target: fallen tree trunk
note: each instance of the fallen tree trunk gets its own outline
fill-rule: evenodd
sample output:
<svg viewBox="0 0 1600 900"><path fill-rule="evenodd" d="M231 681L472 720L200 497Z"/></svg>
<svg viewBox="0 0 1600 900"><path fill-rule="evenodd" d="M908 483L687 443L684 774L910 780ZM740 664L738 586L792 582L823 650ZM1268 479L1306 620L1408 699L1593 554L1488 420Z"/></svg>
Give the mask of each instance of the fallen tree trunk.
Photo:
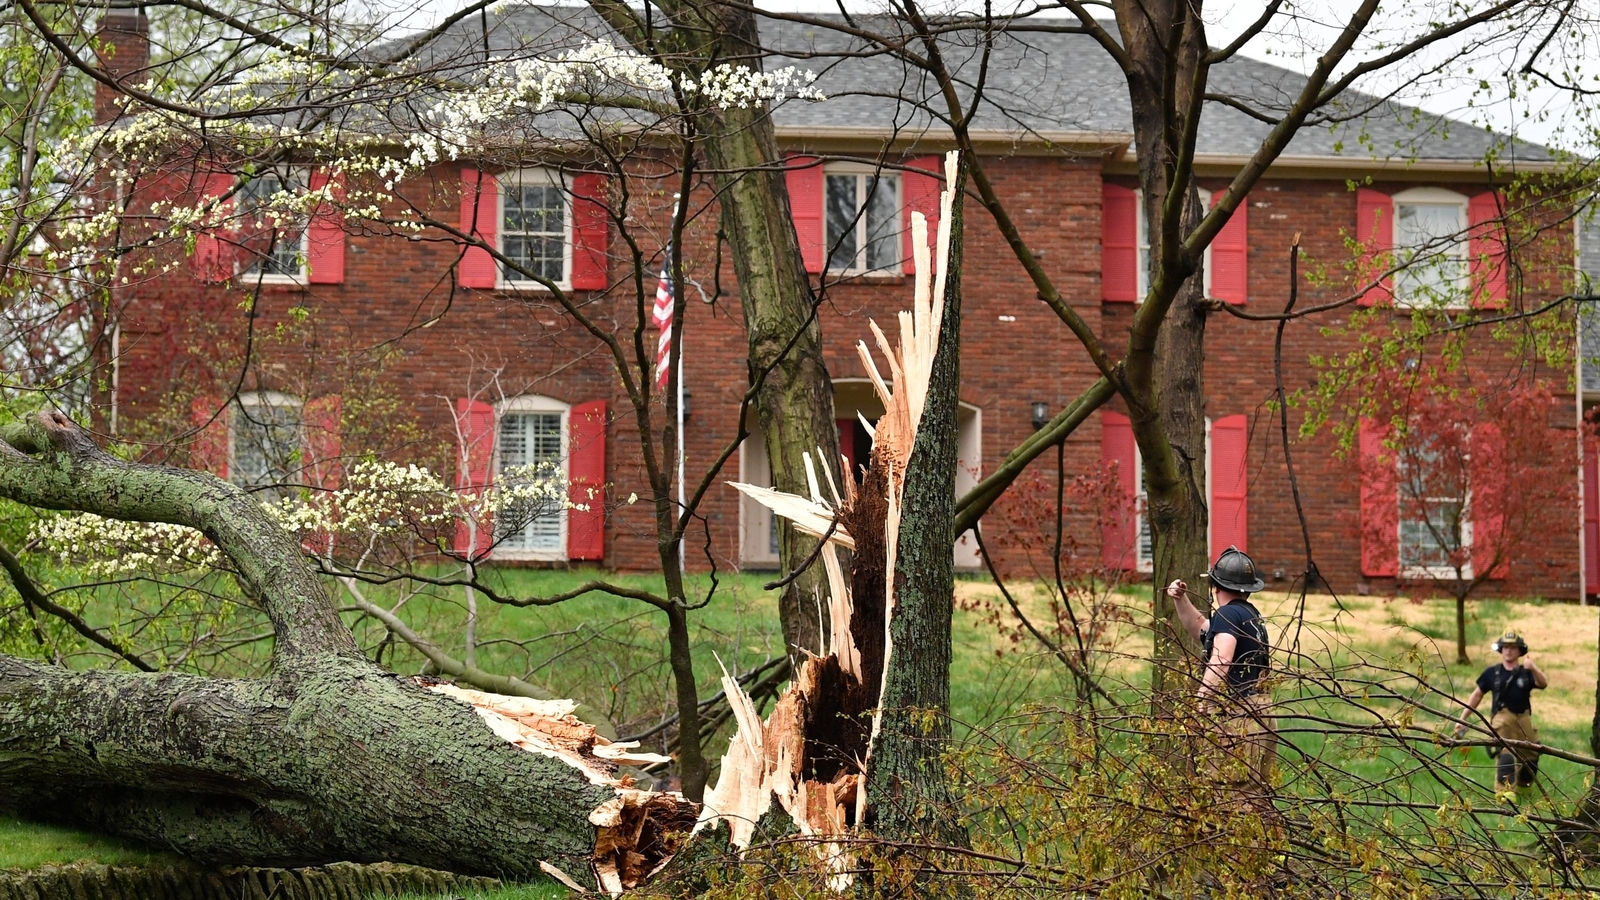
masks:
<svg viewBox="0 0 1600 900"><path fill-rule="evenodd" d="M463 872L527 878L553 867L587 884L652 868L675 849L668 833L686 828L698 808L677 795L634 792L617 765L659 761L608 742L570 715L571 703L502 697L419 683L384 670L363 657L297 545L241 490L204 473L122 462L101 452L83 430L61 414L47 413L0 430L0 496L37 507L80 510L121 519L175 523L199 529L229 557L242 589L258 598L274 626L273 672L265 679L229 680L173 673L81 672L0 655L0 804L34 816L124 835L210 862L278 866L389 860Z"/></svg>

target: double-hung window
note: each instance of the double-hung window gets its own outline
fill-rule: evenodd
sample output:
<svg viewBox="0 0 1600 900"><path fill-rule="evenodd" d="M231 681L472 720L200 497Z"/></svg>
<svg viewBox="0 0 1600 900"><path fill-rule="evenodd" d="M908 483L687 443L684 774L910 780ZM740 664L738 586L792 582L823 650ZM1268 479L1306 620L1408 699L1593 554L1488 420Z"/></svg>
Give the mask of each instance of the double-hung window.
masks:
<svg viewBox="0 0 1600 900"><path fill-rule="evenodd" d="M565 552L565 514L567 445L566 441L567 411L564 405L538 396L510 401L501 412L498 425L497 485L511 495L496 517L497 552L540 558L561 558Z"/></svg>
<svg viewBox="0 0 1600 900"><path fill-rule="evenodd" d="M1417 188L1394 194L1394 230L1395 264L1401 267L1395 276L1395 300L1398 305L1412 307L1449 307L1463 305L1467 300L1468 274L1466 239L1468 201L1466 197L1441 188Z"/></svg>
<svg viewBox="0 0 1600 900"><path fill-rule="evenodd" d="M243 183L238 192L241 216L239 240L247 255L242 275L269 281L298 282L306 277L307 235L307 218L300 206L307 188L305 173L302 169L291 169L285 172L268 171L256 174Z"/></svg>
<svg viewBox="0 0 1600 900"><path fill-rule="evenodd" d="M569 283L571 268L571 221L569 195L559 175L542 169L507 171L500 180L501 207L500 240L502 253L511 264L503 266L502 279L508 286L535 286L540 283L528 273L558 284Z"/></svg>
<svg viewBox="0 0 1600 900"><path fill-rule="evenodd" d="M901 180L898 175L864 168L830 169L825 173L825 238L828 255L828 271L844 274L862 274L896 269L901 264Z"/></svg>
<svg viewBox="0 0 1600 900"><path fill-rule="evenodd" d="M1471 578L1472 527L1470 514L1469 461L1462 449L1464 442L1435 437L1407 442L1398 451L1397 472L1399 516L1399 565L1404 577L1454 578L1460 565L1462 577Z"/></svg>
<svg viewBox="0 0 1600 900"><path fill-rule="evenodd" d="M298 399L284 394L264 391L241 395L231 415L229 480L245 489L272 495L281 495L293 484L302 467L304 444L302 405Z"/></svg>

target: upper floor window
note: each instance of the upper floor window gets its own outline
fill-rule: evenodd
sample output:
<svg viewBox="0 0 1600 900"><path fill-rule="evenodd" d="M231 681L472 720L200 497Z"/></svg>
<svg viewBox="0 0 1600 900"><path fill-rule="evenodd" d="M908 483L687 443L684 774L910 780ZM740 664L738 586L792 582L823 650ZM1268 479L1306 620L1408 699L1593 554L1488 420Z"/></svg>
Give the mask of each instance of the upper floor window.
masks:
<svg viewBox="0 0 1600 900"><path fill-rule="evenodd" d="M278 493L293 484L302 467L304 447L302 403L296 398L276 392L260 391L241 395L231 418L229 480L245 489Z"/></svg>
<svg viewBox="0 0 1600 900"><path fill-rule="evenodd" d="M514 265L506 265L501 275L507 284L538 284L523 272L533 273L551 282L567 283L571 264L570 220L569 197L559 176L541 168L506 172L500 180L501 207L500 240L502 252Z"/></svg>
<svg viewBox="0 0 1600 900"><path fill-rule="evenodd" d="M291 169L286 172L265 171L251 177L239 188L240 227L239 242L248 255L241 274L246 277L258 277L270 280L300 280L306 276L307 237L307 219L303 212L295 208L296 201L308 189L304 170Z"/></svg>
<svg viewBox="0 0 1600 900"><path fill-rule="evenodd" d="M496 527L497 550L553 559L564 556L566 519L563 499L566 495L567 407L558 401L542 397L522 397L505 403L498 421L496 476L501 487L525 486L527 495L507 505L497 516Z"/></svg>
<svg viewBox="0 0 1600 900"><path fill-rule="evenodd" d="M897 175L862 167L827 170L825 177L825 241L829 250L827 270L850 274L885 271L901 264L901 178Z"/></svg>
<svg viewBox="0 0 1600 900"><path fill-rule="evenodd" d="M1397 304L1408 306L1454 306L1465 302L1467 282L1466 230L1468 226L1468 200L1465 196L1439 188L1416 188L1393 195L1395 264L1401 267L1395 276L1395 299Z"/></svg>

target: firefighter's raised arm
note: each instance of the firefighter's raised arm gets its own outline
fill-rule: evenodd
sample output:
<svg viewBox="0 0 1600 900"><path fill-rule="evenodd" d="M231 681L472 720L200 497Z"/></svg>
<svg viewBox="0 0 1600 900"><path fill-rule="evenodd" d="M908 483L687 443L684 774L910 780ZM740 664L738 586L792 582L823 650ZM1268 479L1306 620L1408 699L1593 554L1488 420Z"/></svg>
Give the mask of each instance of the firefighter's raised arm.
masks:
<svg viewBox="0 0 1600 900"><path fill-rule="evenodd" d="M1180 623L1192 639L1198 641L1206 620L1189 599L1189 589L1183 580L1175 580L1166 587L1167 595L1172 598Z"/></svg>

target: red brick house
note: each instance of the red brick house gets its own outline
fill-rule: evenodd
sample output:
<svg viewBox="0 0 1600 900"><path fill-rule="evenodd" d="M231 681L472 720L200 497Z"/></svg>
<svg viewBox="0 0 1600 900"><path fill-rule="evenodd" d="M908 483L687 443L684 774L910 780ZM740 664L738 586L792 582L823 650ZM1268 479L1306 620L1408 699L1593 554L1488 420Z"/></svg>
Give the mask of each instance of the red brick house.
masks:
<svg viewBox="0 0 1600 900"><path fill-rule="evenodd" d="M355 394L391 397L416 424L416 438L392 443L392 452L455 468L460 485L481 485L509 466L543 462L561 468L577 490L603 489L606 503L541 518L489 550L492 559L651 569L656 555L651 511L626 499L645 492L634 429L606 355L534 285L510 280L489 255L445 240L410 240L331 215L201 247L176 270L134 282L119 295L114 384L107 399L127 430L140 421L200 427L191 458L243 484L330 478L308 472L377 421ZM1350 295L1349 240L1396 252L1444 233L1473 233L1437 276L1403 274L1362 300L1410 317L1410 298L1460 283L1474 304L1506 299L1505 267L1490 265L1498 181L1481 163L1495 136L1451 122L1448 139L1414 124L1413 111L1379 103L1362 124L1307 129L1261 183L1208 252L1208 294L1249 311L1280 309L1287 294L1290 239L1303 235L1302 307ZM932 156L949 145L923 113L869 88L903 80L886 59L846 57L847 38L777 21L763 24L765 40L820 70L824 103L787 103L774 111L806 266L826 293L821 322L845 455L863 454L877 407L853 345L909 302L903 233L910 209L929 209L937 190ZM1008 110L978 123L986 167L1027 238L1079 313L1117 345L1143 292L1145 240L1121 77L1082 36L1036 34L998 50L991 91ZM1044 304L979 206L970 202L965 257L959 488L972 482L1097 377L1079 344ZM548 160L522 168L460 163L436 166L395 191L568 286L622 332L633 328L632 267L607 223L605 184L592 172ZM1272 412L1274 326L1217 313L1208 327L1209 486L1213 549L1244 547L1280 588L1301 571L1305 554ZM1388 592L1429 549L1360 446L1344 461L1326 427L1293 447L1319 564L1337 590ZM686 455L691 481L732 435L746 376L743 322L731 264L715 253L715 214L694 225L683 373L690 401ZM719 486L703 504L704 532L691 540L690 568L776 566L769 514ZM1581 511L1572 510L1572 528L1543 537L1538 555L1512 560L1498 591L1577 598L1584 582ZM1130 501L1139 495L1139 464L1127 420L1113 403L1066 442L1068 473L1115 470ZM1201 187L1221 190L1267 127L1221 106L1208 112L1196 162ZM1283 345L1289 389L1308 388L1319 372L1312 359L1342 352L1349 306L1289 325ZM523 7L500 16L484 41L598 32L585 9ZM1213 71L1217 88L1255 96L1298 83L1294 73L1241 59ZM1099 534L1104 560L1136 573L1149 567L1140 521L1129 520ZM1574 252L1570 230L1555 236L1544 281L1524 280L1522 290L1554 297L1567 289ZM312 362L383 343L386 352L374 375L336 377ZM761 440L747 440L719 481L770 478ZM1502 171L1556 171L1544 149L1514 142L1501 148ZM231 369L199 357L276 329L282 338L252 343L249 365ZM1357 522L1382 514L1397 520L1392 544L1376 545ZM326 177L312 164L254 182L267 195L285 181ZM1363 127L1391 157L1378 158L1350 136ZM1082 513L1070 519L1077 534L1098 535L1103 524ZM305 463L294 473L272 458L291 446ZM258 291L253 318L235 312L245 291ZM105 26L137 31L133 17L110 12ZM963 539L957 563L976 566L976 548ZM216 194L232 175L193 185ZM1576 411L1552 427L1576 428ZM877 156L907 168L875 168Z"/></svg>

